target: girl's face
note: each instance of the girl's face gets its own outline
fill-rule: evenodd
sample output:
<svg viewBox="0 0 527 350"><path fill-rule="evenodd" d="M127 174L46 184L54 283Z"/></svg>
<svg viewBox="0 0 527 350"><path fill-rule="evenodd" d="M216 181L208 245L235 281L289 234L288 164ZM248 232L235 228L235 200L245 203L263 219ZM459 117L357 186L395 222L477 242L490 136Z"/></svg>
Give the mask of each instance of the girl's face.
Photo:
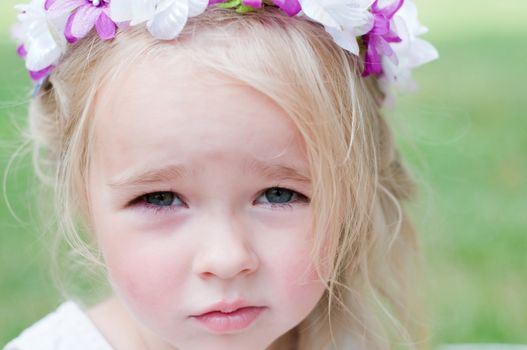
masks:
<svg viewBox="0 0 527 350"><path fill-rule="evenodd" d="M311 312L323 294L324 286L317 278L309 258L312 241L311 187L308 163L302 138L285 112L269 98L249 87L199 68L183 64L166 66L154 60L134 66L130 73L105 86L99 93L95 113L94 139L90 169L89 196L93 227L115 291L136 321L146 341L160 348L195 349L263 349L300 322Z"/></svg>

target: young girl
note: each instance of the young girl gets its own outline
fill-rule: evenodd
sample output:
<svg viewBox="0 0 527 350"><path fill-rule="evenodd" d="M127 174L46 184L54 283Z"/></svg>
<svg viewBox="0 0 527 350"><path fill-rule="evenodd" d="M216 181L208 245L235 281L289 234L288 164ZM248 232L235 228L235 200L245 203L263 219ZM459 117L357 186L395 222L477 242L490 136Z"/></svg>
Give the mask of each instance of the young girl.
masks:
<svg viewBox="0 0 527 350"><path fill-rule="evenodd" d="M70 300L8 344L5 349L161 349L367 349L424 348L426 343L416 308L411 278L418 263L416 235L401 205L415 191L379 109L394 86L408 83L410 68L435 58L435 49L416 36L423 32L411 1L325 0L209 3L198 0L153 1L37 0L19 7L21 24L17 32L23 43L18 50L37 85L30 108L28 129L35 151L37 172L53 184L59 232L78 254L103 265L113 292L92 308Z"/></svg>

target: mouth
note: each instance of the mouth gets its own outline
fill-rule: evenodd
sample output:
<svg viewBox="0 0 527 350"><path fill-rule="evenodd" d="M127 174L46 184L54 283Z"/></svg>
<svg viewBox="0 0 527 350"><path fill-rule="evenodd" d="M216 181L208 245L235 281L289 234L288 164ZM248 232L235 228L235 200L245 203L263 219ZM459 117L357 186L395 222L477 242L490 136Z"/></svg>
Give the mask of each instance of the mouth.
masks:
<svg viewBox="0 0 527 350"><path fill-rule="evenodd" d="M226 309L210 311L196 316L191 316L208 329L213 332L220 333L225 333L239 331L249 327L252 323L253 324L260 315L267 307L253 306L248 306L246 307L241 307L225 313Z"/></svg>

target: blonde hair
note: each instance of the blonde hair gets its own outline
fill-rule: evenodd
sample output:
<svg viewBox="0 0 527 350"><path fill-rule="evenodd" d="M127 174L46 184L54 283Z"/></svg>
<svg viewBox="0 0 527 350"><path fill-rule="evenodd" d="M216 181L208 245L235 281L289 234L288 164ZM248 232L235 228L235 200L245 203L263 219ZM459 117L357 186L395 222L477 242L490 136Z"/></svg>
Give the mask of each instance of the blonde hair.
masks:
<svg viewBox="0 0 527 350"><path fill-rule="evenodd" d="M326 263L330 265L330 276L326 281L327 291L313 312L289 334L297 349L347 349L355 347L364 349L427 348L418 314L412 277L419 262L418 247L414 230L402 207L402 202L413 197L414 186L401 162L389 129L380 112L382 97L375 78L361 78L359 60L336 45L321 26L298 17L288 17L275 8L241 15L231 10L211 8L201 15L190 19L180 36L172 42L157 41L142 27L124 29L113 41L103 42L93 34L77 43L66 55L30 106L29 121L29 136L34 146L34 161L37 172L55 191L55 204L60 236L66 240L74 251L93 262L101 262L94 244L81 233L89 228L86 190L86 176L90 159L91 117L98 90L104 82L114 77L135 61L148 57L162 57L168 60L175 55L186 55L194 61L246 83L270 97L288 113L304 138L312 175L315 242L313 256L319 268Z"/></svg>

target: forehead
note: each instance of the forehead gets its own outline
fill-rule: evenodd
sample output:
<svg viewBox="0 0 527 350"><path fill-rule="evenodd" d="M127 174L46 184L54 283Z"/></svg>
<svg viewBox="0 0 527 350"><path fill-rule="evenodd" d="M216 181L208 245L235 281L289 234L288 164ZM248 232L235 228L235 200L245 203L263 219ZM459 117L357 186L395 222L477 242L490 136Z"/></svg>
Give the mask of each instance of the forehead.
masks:
<svg viewBox="0 0 527 350"><path fill-rule="evenodd" d="M94 146L96 152L112 174L139 163L195 163L211 161L229 161L252 158L262 161L280 161L296 165L307 170L303 139L289 116L272 99L243 83L185 61L169 64L160 60L147 60L135 64L112 81L105 84L98 94L95 107Z"/></svg>

